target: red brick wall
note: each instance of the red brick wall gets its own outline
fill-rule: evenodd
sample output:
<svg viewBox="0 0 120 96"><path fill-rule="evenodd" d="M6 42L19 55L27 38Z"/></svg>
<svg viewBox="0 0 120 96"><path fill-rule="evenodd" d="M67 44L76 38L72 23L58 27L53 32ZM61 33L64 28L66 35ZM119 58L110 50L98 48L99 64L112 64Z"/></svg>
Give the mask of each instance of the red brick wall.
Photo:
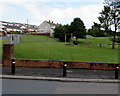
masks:
<svg viewBox="0 0 120 96"><path fill-rule="evenodd" d="M16 59L15 62L16 62L16 66L20 66L29 67L45 67L58 68L62 67L62 62L58 61L54 61L40 60L30 60L20 59Z"/></svg>
<svg viewBox="0 0 120 96"><path fill-rule="evenodd" d="M31 60L19 59L14 60L16 61L16 66L21 66L34 67L44 67L57 68L62 68L63 64L64 61L56 61L42 60ZM89 68L89 63L81 62L67 62L67 68Z"/></svg>
<svg viewBox="0 0 120 96"><path fill-rule="evenodd" d="M14 56L14 51L13 53L14 49L14 44L4 44L3 47L3 65L6 66L11 66L11 60Z"/></svg>
<svg viewBox="0 0 120 96"><path fill-rule="evenodd" d="M114 69L116 64L115 64L111 63L106 63L92 62L75 62L67 61L69 62L63 61L57 61L43 60L39 60L25 59L15 59L16 65L16 66L20 66L24 67L22 66L27 67L42 67L57 68L62 68L63 67L63 63L66 62L67 66L67 68L75 68L90 69ZM116 65L119 65L119 70L120 68L120 64L118 64Z"/></svg>

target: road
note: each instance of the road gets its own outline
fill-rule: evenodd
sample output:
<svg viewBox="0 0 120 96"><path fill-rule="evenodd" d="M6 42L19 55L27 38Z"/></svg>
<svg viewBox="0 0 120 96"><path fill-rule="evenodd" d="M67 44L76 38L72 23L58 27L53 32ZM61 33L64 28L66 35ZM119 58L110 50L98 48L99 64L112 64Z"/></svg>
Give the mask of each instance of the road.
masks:
<svg viewBox="0 0 120 96"><path fill-rule="evenodd" d="M47 81L31 80L25 80L9 79L3 79L2 84L2 90L3 94L118 94L118 93L120 90L118 90L118 84L116 83L93 83L77 82L63 82L51 81Z"/></svg>

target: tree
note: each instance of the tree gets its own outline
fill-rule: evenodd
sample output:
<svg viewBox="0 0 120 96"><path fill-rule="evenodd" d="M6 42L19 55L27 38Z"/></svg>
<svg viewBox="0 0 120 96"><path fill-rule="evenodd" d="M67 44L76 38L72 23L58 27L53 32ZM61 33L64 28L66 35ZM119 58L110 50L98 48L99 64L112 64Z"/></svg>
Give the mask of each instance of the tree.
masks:
<svg viewBox="0 0 120 96"><path fill-rule="evenodd" d="M101 27L104 28L105 31L108 35L109 33L111 29L110 30L111 22L110 23L111 18L110 14L111 8L108 6L104 6L104 10L103 8L102 12L99 13L102 15L98 17L99 20L101 24Z"/></svg>
<svg viewBox="0 0 120 96"><path fill-rule="evenodd" d="M65 40L65 34L68 34L69 33L68 29L69 31L69 25L61 25L57 26L54 30L55 32L54 33L54 37L59 39L61 41L59 42L64 42ZM68 35L66 39L67 39L67 40L68 42L70 38L69 37Z"/></svg>
<svg viewBox="0 0 120 96"><path fill-rule="evenodd" d="M104 31L102 30L101 29L101 24L95 23L94 21L94 24L91 29L88 30L88 35L90 35L94 37L102 37L106 36Z"/></svg>
<svg viewBox="0 0 120 96"><path fill-rule="evenodd" d="M108 4L109 7L111 7L111 21L110 21L113 26L114 26L113 38L112 42L113 41L112 45L112 49L116 48L115 47L115 44L116 36L118 28L120 25L120 1L118 0L105 0L105 3Z"/></svg>
<svg viewBox="0 0 120 96"><path fill-rule="evenodd" d="M80 38L84 39L86 36L86 31L83 21L79 18L74 18L74 20L71 24L69 29L70 33L74 34L72 35L76 37L76 41L77 43L77 39Z"/></svg>
<svg viewBox="0 0 120 96"><path fill-rule="evenodd" d="M120 23L120 18L119 14L120 14L118 11L119 10L112 10L111 12L112 22L111 20L112 24L113 25L114 25L113 38L113 40L112 49L116 48L115 47L115 43L117 32L118 27Z"/></svg>
<svg viewBox="0 0 120 96"><path fill-rule="evenodd" d="M104 3L109 5L110 6L118 8L120 8L120 0L104 0L105 2Z"/></svg>

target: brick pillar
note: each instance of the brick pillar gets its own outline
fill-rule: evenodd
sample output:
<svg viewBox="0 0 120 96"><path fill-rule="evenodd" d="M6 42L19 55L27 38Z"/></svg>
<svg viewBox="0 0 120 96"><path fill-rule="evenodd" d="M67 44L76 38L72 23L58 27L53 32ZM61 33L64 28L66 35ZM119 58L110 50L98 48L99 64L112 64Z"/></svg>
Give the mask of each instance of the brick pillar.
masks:
<svg viewBox="0 0 120 96"><path fill-rule="evenodd" d="M3 66L11 66L11 59L13 58L14 54L14 44L4 44L3 47Z"/></svg>

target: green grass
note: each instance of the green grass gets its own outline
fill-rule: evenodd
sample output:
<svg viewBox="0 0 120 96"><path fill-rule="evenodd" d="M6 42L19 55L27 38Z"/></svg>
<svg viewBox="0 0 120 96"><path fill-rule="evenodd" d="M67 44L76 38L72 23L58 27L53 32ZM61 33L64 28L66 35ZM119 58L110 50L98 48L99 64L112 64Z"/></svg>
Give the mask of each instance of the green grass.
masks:
<svg viewBox="0 0 120 96"><path fill-rule="evenodd" d="M78 39L79 44L85 45L83 44L88 44L92 46L98 46L98 44L104 44L106 47L108 44L112 44L112 43L109 39L111 38L109 37L94 37L94 38L80 39Z"/></svg>
<svg viewBox="0 0 120 96"><path fill-rule="evenodd" d="M108 40L110 39L105 37L97 38L89 38L85 40L81 39L78 40L84 43L89 43L93 46L81 45L64 45L66 44L62 42L62 43L57 41L52 38L40 36L23 35L21 39L22 42L19 44L15 45L15 58L33 59L51 60L58 60L75 61L80 61L97 62L107 62L118 63L118 48L114 49L115 50L111 49L111 46L100 47L96 45L100 43L103 44L111 44L111 41ZM97 46L94 46L95 45Z"/></svg>

